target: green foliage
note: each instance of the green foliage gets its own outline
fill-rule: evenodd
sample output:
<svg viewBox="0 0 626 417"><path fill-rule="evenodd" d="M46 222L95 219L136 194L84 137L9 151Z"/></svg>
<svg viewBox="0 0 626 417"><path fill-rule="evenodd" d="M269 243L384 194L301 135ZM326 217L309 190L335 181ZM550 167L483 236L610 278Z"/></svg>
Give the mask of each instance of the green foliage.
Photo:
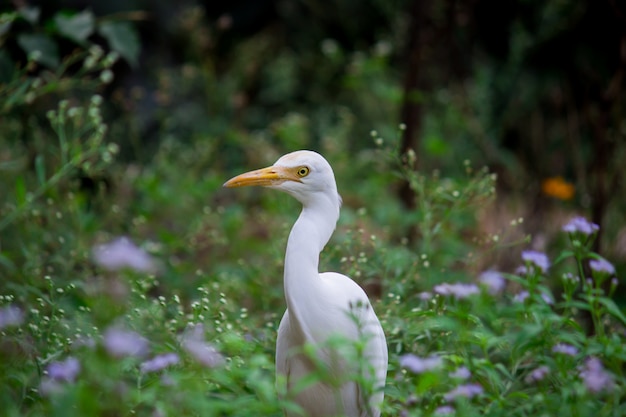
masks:
<svg viewBox="0 0 626 417"><path fill-rule="evenodd" d="M45 203L60 226L45 232L45 245L29 230L28 211L24 207L6 227L25 234L21 246L31 250L5 271L31 279L23 281L12 279L3 287L2 306L18 306L26 316L22 322L2 328L3 404L9 415L67 415L69 409L77 415L115 414L280 415L282 407L293 408L288 398L281 399L274 384L273 356L276 327L283 308L280 287L282 250L290 220L279 219L298 206L284 204L280 197L253 190L242 198L263 208L240 207L233 200L227 209L206 195L211 188L217 197L221 179L217 171L202 172L215 158L215 149L164 143L151 166L126 177L132 188L117 190L113 213L94 217L88 205L72 204L58 216L67 201L56 202L64 187L43 174L44 195L53 196ZM412 154L396 160L394 152L381 148L380 166L406 176L418 194L420 214L392 210L384 215L393 229L371 233L382 208L368 202L373 218L364 210L346 207L339 234L321 259L365 283L381 280L387 289L374 305L386 330L391 355L384 412L390 415L433 415L452 407L458 415L546 414L609 415L621 406L624 317L605 289L611 275L593 272L594 281L575 279L589 259L601 259L590 251L592 240L576 233L570 235L571 243L555 261L554 269L566 269L559 288L551 284L539 266L526 261L526 275L502 274L508 284L494 293L487 284L466 296L447 295L437 284L458 280L475 283L467 253L477 250L475 241L458 238L462 229L475 227L475 211L493 196L493 175L483 171L474 172L466 162L467 177L456 179L427 177L410 169ZM98 95L72 119L64 102L49 115L62 169L80 154L80 162L93 161L86 169L101 169L112 154L98 127ZM134 224L133 235L147 237L140 250L151 255L156 269L149 271L112 270L89 259L92 245L125 223ZM108 331L121 327L148 341L145 353L118 355L107 346ZM187 334L195 324L204 324L199 342L214 355L211 363L188 347ZM54 380L52 366L75 357L81 365L75 377ZM330 347L359 364L359 347L339 338L328 341ZM606 386L595 391L586 384L586 375L595 370L589 358L599 358ZM424 238L413 244L403 240L396 244L391 236L412 225ZM413 374L409 354L430 357L437 366ZM357 177L364 167L343 164L338 154L337 176ZM180 359L152 372L147 364L168 353ZM72 240L73 250L64 252L63 245L49 248L51 233ZM307 382L339 383L324 367ZM365 187L357 193L366 201L376 201L368 194L381 191ZM581 316L586 310L593 321L591 337ZM554 350L557 345L571 346L574 355ZM35 262L39 250L47 250L52 255ZM86 131L91 139L79 141L76 133ZM23 200L31 210L40 199ZM282 241L267 246L267 235ZM358 371L341 376L360 378ZM443 247L449 250L445 257L439 254ZM315 349L306 351L315 360ZM38 181L36 168L31 181ZM184 162L186 171L176 170Z"/></svg>
<svg viewBox="0 0 626 417"><path fill-rule="evenodd" d="M280 51L275 61L252 68L274 49L269 35L241 41L229 57L229 71L221 71L217 55L205 54L197 17L191 16L185 53L195 58L179 68L156 69L159 130L154 144L139 141L123 115L113 113L103 90L111 81L118 56L136 66L139 51L136 33L128 22L96 17L90 12L59 13L42 23L34 7L0 16L2 42L14 42L27 58L24 62L0 50L0 148L0 380L0 408L6 416L129 415L280 416L283 408L296 409L274 376L275 332L284 309L281 278L285 241L299 206L286 196L252 188L233 195L220 187L234 173L267 165L288 149L315 147L332 163L345 204L335 236L321 255L322 269L347 273L368 290L386 333L390 355L384 415L429 416L451 411L460 416L554 415L609 416L624 414L625 315L615 300L618 273L603 271L590 262L603 259L591 249L597 233L564 232L549 251L554 265L545 269L534 260L521 260L526 271L482 272L495 252L511 255L527 239L482 233L479 215L494 202L496 175L485 168L475 169L470 162L484 147L512 166L512 153L496 146L481 129L485 87L495 76L486 70L472 86L476 91L473 117L454 87L421 97L435 109L426 116L423 148L400 156L395 138L404 127L393 122L400 96L386 42L356 53L327 38L315 51ZM338 336L325 345L355 366L339 378L321 363L313 345L302 349L320 369L303 383L341 383L344 377L370 384L362 355L364 339L352 344ZM395 197L399 181L407 181L416 197L414 210L403 207ZM308 102L299 101L297 88L303 73L318 81L305 87ZM104 248L120 257L114 262L98 257ZM117 160L118 154L129 148L136 160ZM435 169L414 170L417 157ZM61 42L71 42L74 51L63 57ZM468 130L480 136L479 144L468 143ZM106 41L106 50L92 42L98 35ZM321 85L340 87L334 96ZM247 103L251 92L258 93L258 101ZM501 280L501 287L486 278Z"/></svg>
<svg viewBox="0 0 626 417"><path fill-rule="evenodd" d="M435 293L425 296L411 295L397 300L396 309L390 316L396 317L407 303L415 306L410 312L404 311L405 326L397 324L389 338L390 347L398 352L414 352L420 356L439 355L441 361L437 367L418 371L418 376L405 369L396 369L392 374L397 382L389 394L410 410L407 415L437 415L437 409L447 404L455 406L457 415L560 415L564 414L587 415L612 415L623 406L623 335L624 323L623 315L611 300L617 281L612 282L607 293L603 284L612 274L592 269L593 279L586 279L577 269L585 261L598 256L588 251L592 241L583 233L570 233L571 246L563 251L555 263L566 264L569 272L563 273L557 295L553 295L541 267L532 261L526 261L524 275L506 274L506 289L504 294L487 284L476 294L443 295L442 288L435 287ZM454 392L451 388L468 382L477 383L482 388L473 394ZM593 317L593 326L589 329L580 315L583 310ZM595 360L590 358L600 358L602 365L592 372ZM467 372L463 378L453 376L461 368ZM517 291L514 297L509 291ZM580 245L586 239L587 245Z"/></svg>
<svg viewBox="0 0 626 417"><path fill-rule="evenodd" d="M25 6L14 12L7 12L0 15L1 28L0 33L0 44L6 44L15 40L29 60L40 64L54 71L58 71L62 61L59 49L59 44L61 37L69 40L79 47L86 50L95 44L90 39L97 32L106 40L110 49L125 58L131 65L136 66L139 53L139 39L133 27L127 22L103 19L97 20L92 11L86 10L71 14L64 11L58 12L49 20L44 22L40 21L40 8ZM7 66L19 61L11 58L6 52L2 56L2 65ZM20 29L10 30L15 25ZM18 25L25 22L27 25Z"/></svg>

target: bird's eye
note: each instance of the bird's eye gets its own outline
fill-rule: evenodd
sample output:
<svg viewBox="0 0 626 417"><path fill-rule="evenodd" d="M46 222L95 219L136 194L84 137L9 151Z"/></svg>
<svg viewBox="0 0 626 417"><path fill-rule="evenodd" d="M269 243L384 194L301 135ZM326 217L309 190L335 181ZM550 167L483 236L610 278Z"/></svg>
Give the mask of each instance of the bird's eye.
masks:
<svg viewBox="0 0 626 417"><path fill-rule="evenodd" d="M305 177L309 174L310 170L308 167L304 166L297 168L297 175L300 177Z"/></svg>

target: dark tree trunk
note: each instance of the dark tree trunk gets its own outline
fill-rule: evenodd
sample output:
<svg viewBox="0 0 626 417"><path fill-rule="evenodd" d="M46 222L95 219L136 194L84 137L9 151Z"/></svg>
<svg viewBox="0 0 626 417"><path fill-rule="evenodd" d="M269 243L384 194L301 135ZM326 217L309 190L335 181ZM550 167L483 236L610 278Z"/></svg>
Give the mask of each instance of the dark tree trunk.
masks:
<svg viewBox="0 0 626 417"><path fill-rule="evenodd" d="M623 105L623 81L626 74L626 33L624 33L621 40L619 53L620 65L608 85L599 102L599 110L596 117L589 117L589 122L593 130L594 142L594 159L591 167L593 188L591 192L592 198L591 213L593 221L600 226L599 234L594 243L593 250L599 254L602 250L601 244L604 225L604 216L620 180L621 167L612 166L611 162L618 139L610 137L612 131L616 130L620 120L615 120L616 109Z"/></svg>
<svg viewBox="0 0 626 417"><path fill-rule="evenodd" d="M418 135L421 128L422 116L422 110L418 91L420 80L421 49L422 49L420 34L424 20L424 13L426 1L415 0L410 4L409 15L409 24L407 36L407 47L405 56L407 57L408 63L404 83L404 91L400 117L406 128L402 131L402 140L400 150L402 156L410 149L416 150L418 143ZM415 196L408 183L404 182L399 191L399 196L405 207L411 209L415 208ZM420 163L418 157L417 165Z"/></svg>

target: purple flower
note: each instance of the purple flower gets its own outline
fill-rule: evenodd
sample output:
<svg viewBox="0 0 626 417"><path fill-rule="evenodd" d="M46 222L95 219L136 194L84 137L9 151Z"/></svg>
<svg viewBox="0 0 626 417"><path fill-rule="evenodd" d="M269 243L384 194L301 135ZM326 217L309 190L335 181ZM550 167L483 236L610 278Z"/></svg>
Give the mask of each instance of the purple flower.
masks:
<svg viewBox="0 0 626 417"><path fill-rule="evenodd" d="M451 414L455 413L455 409L452 406L448 405L443 405L434 410L434 413L437 414Z"/></svg>
<svg viewBox="0 0 626 417"><path fill-rule="evenodd" d="M489 270L482 273L479 277L480 283L487 287L488 292L492 295L496 295L503 291L506 284L505 280L501 273L496 271Z"/></svg>
<svg viewBox="0 0 626 417"><path fill-rule="evenodd" d="M591 269L597 272L601 273L605 273L609 275L613 275L615 273L615 269L613 265L609 262L603 258L601 259L594 259L589 262L589 265Z"/></svg>
<svg viewBox="0 0 626 417"><path fill-rule="evenodd" d="M613 389L613 376L605 370L600 360L594 357L590 357L586 361L579 374L583 381L588 391L592 393L598 393L602 391Z"/></svg>
<svg viewBox="0 0 626 417"><path fill-rule="evenodd" d="M433 370L441 366L442 364L442 360L439 356L434 355L424 358L419 357L413 354L406 354L400 357L400 363L401 367L409 369L412 372L418 374Z"/></svg>
<svg viewBox="0 0 626 417"><path fill-rule="evenodd" d="M545 292L541 292L541 294L540 295L544 302L549 305L553 305L554 303L554 301L551 295Z"/></svg>
<svg viewBox="0 0 626 417"><path fill-rule="evenodd" d="M154 357L154 358L144 362L140 365L140 369L143 373L159 371L168 367L174 365L178 364L180 360L179 356L175 353L168 353L166 354L158 355Z"/></svg>
<svg viewBox="0 0 626 417"><path fill-rule="evenodd" d="M47 373L50 379L61 382L74 382L81 368L80 363L75 357L69 357L65 360L60 362L53 362L48 365L47 369Z"/></svg>
<svg viewBox="0 0 626 417"><path fill-rule="evenodd" d="M553 347L551 352L564 354L570 356L576 356L578 353L578 349L575 347L571 345L563 343L559 343L554 346Z"/></svg>
<svg viewBox="0 0 626 417"><path fill-rule="evenodd" d="M569 233L574 233L578 232L587 235L591 235L599 230L599 226L596 224L589 221L582 217L578 216L571 219L568 223L563 226L562 231Z"/></svg>
<svg viewBox="0 0 626 417"><path fill-rule="evenodd" d="M428 301L432 299L433 297L432 293L425 291L426 292L421 292L418 294L418 298L423 301Z"/></svg>
<svg viewBox="0 0 626 417"><path fill-rule="evenodd" d="M162 374L160 378L161 384L164 386L173 386L177 385L176 381L169 375L167 374Z"/></svg>
<svg viewBox="0 0 626 417"><path fill-rule="evenodd" d="M443 396L448 401L449 401L455 398L460 397L472 398L483 393L484 391L481 385L477 384L468 384L460 385Z"/></svg>
<svg viewBox="0 0 626 417"><path fill-rule="evenodd" d="M39 388L40 393L45 396L49 396L61 392L63 389L63 383L70 383L74 382L81 369L80 361L73 357L68 357L65 361L53 362L48 365L46 369L46 376L42 378Z"/></svg>
<svg viewBox="0 0 626 417"><path fill-rule="evenodd" d="M22 324L24 320L24 315L23 311L19 308L13 305L9 305L0 309L0 329L3 329L7 327L18 326Z"/></svg>
<svg viewBox="0 0 626 417"><path fill-rule="evenodd" d="M520 292L513 297L513 301L518 302L523 302L528 298L529 294L529 292L525 290L524 290Z"/></svg>
<svg viewBox="0 0 626 417"><path fill-rule="evenodd" d="M547 366L543 365L533 370L524 380L528 383L537 382L542 380L549 374L550 370Z"/></svg>
<svg viewBox="0 0 626 417"><path fill-rule="evenodd" d="M462 366L462 367L457 368L455 371L450 373L449 375L451 378L460 379L464 379L462 380L468 379L471 375L471 373L467 367Z"/></svg>
<svg viewBox="0 0 626 417"><path fill-rule="evenodd" d="M528 270L525 265L521 265L517 267L515 271L516 274L522 276L526 275L528 272Z"/></svg>
<svg viewBox="0 0 626 417"><path fill-rule="evenodd" d="M466 298L471 295L479 293L478 287L474 284L455 283L453 284L444 283L435 286L434 289L435 292L441 295L451 295L458 299Z"/></svg>
<svg viewBox="0 0 626 417"><path fill-rule="evenodd" d="M550 262L546 254L536 251L523 251L521 256L524 261L532 264L539 268L543 273L547 272L550 266Z"/></svg>
<svg viewBox="0 0 626 417"><path fill-rule="evenodd" d="M516 302L524 302L529 296L530 295L528 291L524 290L522 290L517 294L513 297L513 301ZM549 294L543 292L540 294L543 301L547 304L552 305L554 302L552 298Z"/></svg>
<svg viewBox="0 0 626 417"><path fill-rule="evenodd" d="M38 389L42 396L50 396L57 393L62 391L63 387L63 384L48 377L43 377Z"/></svg>
<svg viewBox="0 0 626 417"><path fill-rule="evenodd" d="M224 361L224 357L210 344L204 340L204 328L200 323L187 329L184 335L183 333L182 344L183 348L200 363L205 366L211 368L221 365Z"/></svg>
<svg viewBox="0 0 626 417"><path fill-rule="evenodd" d="M120 237L107 244L99 245L93 248L92 255L95 262L100 266L108 270L115 271L127 268L140 272L154 272L156 268L155 262L146 252L138 247L126 237Z"/></svg>
<svg viewBox="0 0 626 417"><path fill-rule="evenodd" d="M143 357L148 353L149 347L149 341L135 332L126 330L116 327L109 327L104 334L104 346L109 354L115 357L133 356L138 357Z"/></svg>

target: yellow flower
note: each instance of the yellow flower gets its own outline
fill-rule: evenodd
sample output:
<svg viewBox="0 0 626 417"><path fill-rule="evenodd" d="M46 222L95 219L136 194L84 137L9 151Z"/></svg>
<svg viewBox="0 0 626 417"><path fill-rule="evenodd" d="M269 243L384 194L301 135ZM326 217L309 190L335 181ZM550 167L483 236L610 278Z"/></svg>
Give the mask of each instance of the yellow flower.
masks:
<svg viewBox="0 0 626 417"><path fill-rule="evenodd" d="M565 181L562 177L558 176L545 179L542 183L542 192L546 195L559 199L564 200L568 200L572 199L575 194L575 186L567 181Z"/></svg>

